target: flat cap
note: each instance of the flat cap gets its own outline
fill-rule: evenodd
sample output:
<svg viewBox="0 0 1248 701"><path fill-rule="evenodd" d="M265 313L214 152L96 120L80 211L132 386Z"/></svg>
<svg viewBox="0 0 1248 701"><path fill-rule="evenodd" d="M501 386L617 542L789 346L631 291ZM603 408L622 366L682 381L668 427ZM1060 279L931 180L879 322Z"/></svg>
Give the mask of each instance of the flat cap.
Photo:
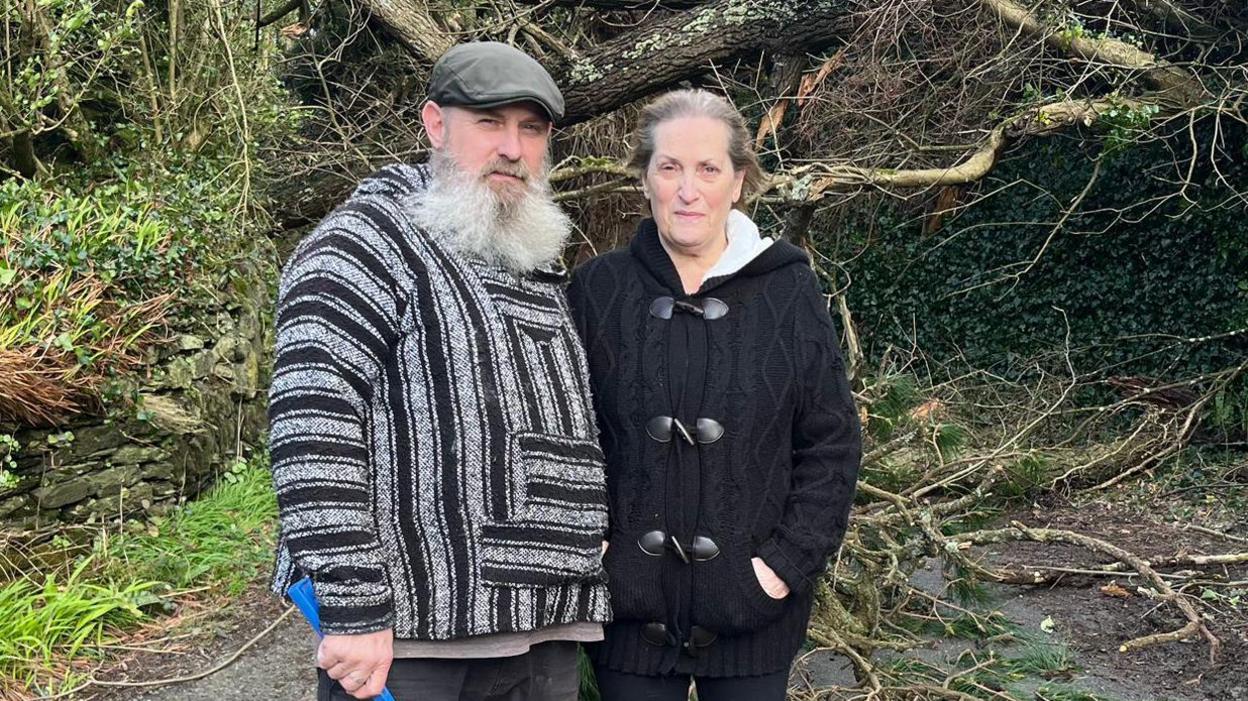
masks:
<svg viewBox="0 0 1248 701"><path fill-rule="evenodd" d="M564 115L564 99L552 77L537 61L514 47L499 42L472 42L455 46L438 59L433 68L428 89L428 99L441 106L493 107L523 101L532 101L541 106L553 122L558 122Z"/></svg>

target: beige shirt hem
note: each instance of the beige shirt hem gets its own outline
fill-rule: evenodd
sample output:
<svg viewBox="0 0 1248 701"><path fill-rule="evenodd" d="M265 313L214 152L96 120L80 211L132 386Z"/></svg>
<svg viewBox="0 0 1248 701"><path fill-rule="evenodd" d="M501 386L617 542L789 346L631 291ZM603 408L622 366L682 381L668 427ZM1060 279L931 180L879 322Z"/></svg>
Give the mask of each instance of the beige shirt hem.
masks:
<svg viewBox="0 0 1248 701"><path fill-rule="evenodd" d="M551 641L597 642L603 640L603 627L601 623L579 622L551 626L531 631L488 634L446 641L433 641L398 639L394 640L394 658L440 658L445 659L510 657L527 653L532 646Z"/></svg>

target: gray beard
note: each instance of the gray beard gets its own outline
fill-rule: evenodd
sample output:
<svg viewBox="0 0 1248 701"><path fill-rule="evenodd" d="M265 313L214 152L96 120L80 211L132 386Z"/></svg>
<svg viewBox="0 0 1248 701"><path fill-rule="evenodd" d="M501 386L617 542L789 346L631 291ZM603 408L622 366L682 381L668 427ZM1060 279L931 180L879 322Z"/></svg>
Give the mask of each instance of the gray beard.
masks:
<svg viewBox="0 0 1248 701"><path fill-rule="evenodd" d="M430 158L431 181L427 190L419 195L408 205L409 213L416 224L458 253L477 257L521 275L548 266L558 258L570 236L572 225L570 219L553 200L546 174L531 174L526 183L526 190L518 201L512 202L500 198L478 174L465 172L445 151L435 149Z"/></svg>

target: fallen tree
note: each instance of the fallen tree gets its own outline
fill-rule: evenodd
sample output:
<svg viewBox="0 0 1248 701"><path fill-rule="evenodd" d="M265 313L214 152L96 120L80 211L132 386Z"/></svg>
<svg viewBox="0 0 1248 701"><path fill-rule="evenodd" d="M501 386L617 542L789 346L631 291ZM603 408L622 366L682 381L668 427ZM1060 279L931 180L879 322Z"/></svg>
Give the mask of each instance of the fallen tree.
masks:
<svg viewBox="0 0 1248 701"><path fill-rule="evenodd" d="M475 38L517 42L546 63L565 91L569 144L637 101L678 84L710 85L737 95L747 113L759 121L760 146L768 135L776 142L767 161L773 176L763 203L783 210L842 203L846 197L882 191L909 198L940 188L973 184L988 176L1005 151L1023 141L1075 129L1117 140L1161 139L1197 118L1241 120L1246 81L1234 60L1240 50L1233 29L1243 18L1165 3L1134 3L1131 14L1110 15L1093 4L1072 6L1050 1L1027 7L1010 0L894 1L880 4L827 0L793 2L726 0L663 2L550 2L443 11L415 2L357 0L354 23L371 21L383 33L373 40L383 46L390 36L411 60L391 73L372 71L366 80L404 85L386 90L386 99L363 99L358 85L350 90L350 105L331 100L322 106L335 122L334 134L356 154L295 173L273 193L286 228L313 223L345 195L353 181L398 153L417 158L422 137L410 106L418 103L423 72L448 41ZM617 165L626 143L616 141L554 173L562 201L633 192L633 184ZM404 116L405 134L382 143L350 128L353 114L376 120L378 110ZM324 75L322 94L334 93L334 76ZM1175 21L1191 31L1175 35ZM1198 60L1189 60L1193 47L1201 47Z"/></svg>

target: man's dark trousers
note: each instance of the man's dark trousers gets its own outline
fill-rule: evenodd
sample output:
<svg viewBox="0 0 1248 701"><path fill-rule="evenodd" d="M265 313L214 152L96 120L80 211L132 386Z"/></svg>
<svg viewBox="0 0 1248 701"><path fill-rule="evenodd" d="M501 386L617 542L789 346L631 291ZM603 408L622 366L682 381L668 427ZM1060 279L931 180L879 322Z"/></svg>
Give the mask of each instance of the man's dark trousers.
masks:
<svg viewBox="0 0 1248 701"><path fill-rule="evenodd" d="M397 701L576 701L579 684L577 660L577 643L568 641L553 641L533 645L526 654L511 657L462 659L399 658L395 660L387 678L387 686ZM356 701L335 681L330 679L324 670L319 670L318 701Z"/></svg>

